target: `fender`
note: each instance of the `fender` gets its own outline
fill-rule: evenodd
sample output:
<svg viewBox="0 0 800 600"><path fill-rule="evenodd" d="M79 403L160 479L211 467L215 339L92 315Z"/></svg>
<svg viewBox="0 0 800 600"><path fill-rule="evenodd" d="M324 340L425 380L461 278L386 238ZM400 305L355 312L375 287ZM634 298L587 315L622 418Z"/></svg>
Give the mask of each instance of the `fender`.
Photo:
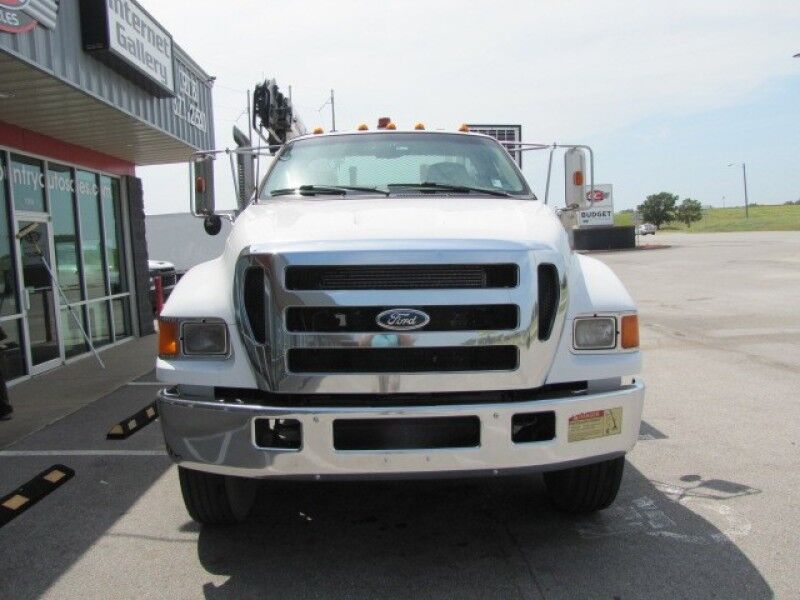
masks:
<svg viewBox="0 0 800 600"><path fill-rule="evenodd" d="M228 360L182 360L172 361L159 358L156 363L158 380L168 384L179 384L199 386L240 387L257 388L257 382L236 325L229 271L223 256L216 259L197 265L186 273L175 287L162 312L162 317L200 318L209 317L221 318L227 323L232 353Z"/></svg>
<svg viewBox="0 0 800 600"><path fill-rule="evenodd" d="M546 380L548 384L578 381L587 381L637 375L641 372L641 352L612 352L601 354L577 354L572 351L572 334L573 320L578 316L600 313L635 313L637 309L633 300L615 273L604 263L594 258L578 254L573 254L568 276L569 306L557 352L549 374Z"/></svg>

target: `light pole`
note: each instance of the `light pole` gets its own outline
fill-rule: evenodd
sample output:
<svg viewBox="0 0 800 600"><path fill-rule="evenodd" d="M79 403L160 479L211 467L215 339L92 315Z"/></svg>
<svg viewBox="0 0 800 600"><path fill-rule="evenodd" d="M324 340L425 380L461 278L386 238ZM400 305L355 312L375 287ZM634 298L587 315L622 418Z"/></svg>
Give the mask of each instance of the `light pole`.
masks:
<svg viewBox="0 0 800 600"><path fill-rule="evenodd" d="M318 112L322 113L321 112L326 106L331 105L332 131L336 132L335 123L335 104L334 91L335 90L331 89L329 99L319 108Z"/></svg>
<svg viewBox="0 0 800 600"><path fill-rule="evenodd" d="M746 165L743 161L741 164L743 177L744 194L745 206L745 210L746 218L749 218L749 210L748 193L746 171ZM728 165L729 167L734 166L740 163L729 163Z"/></svg>

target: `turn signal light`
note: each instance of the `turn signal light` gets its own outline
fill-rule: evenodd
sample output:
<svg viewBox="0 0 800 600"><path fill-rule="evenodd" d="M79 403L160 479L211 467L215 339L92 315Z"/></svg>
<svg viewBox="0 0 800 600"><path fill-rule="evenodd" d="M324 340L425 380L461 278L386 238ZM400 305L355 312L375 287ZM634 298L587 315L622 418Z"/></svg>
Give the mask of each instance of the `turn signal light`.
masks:
<svg viewBox="0 0 800 600"><path fill-rule="evenodd" d="M584 175L582 171L575 171L573 174L573 184L576 186L583 186L584 184Z"/></svg>
<svg viewBox="0 0 800 600"><path fill-rule="evenodd" d="M639 347L639 330L638 315L627 315L622 317L621 324L621 345L623 349L627 349Z"/></svg>
<svg viewBox="0 0 800 600"><path fill-rule="evenodd" d="M179 324L177 321L159 320L159 356L177 356L179 353Z"/></svg>

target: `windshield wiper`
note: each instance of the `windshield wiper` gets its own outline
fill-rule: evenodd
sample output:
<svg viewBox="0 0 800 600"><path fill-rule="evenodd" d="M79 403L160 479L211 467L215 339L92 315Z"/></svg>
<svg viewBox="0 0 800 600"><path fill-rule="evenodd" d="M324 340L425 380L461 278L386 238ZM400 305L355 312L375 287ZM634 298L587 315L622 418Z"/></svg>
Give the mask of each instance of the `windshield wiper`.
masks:
<svg viewBox="0 0 800 600"><path fill-rule="evenodd" d="M421 190L428 189L432 191L446 191L464 193L484 193L488 195L502 197L515 197L507 192L495 189L489 189L476 187L455 185L443 184L432 182L423 182L421 183L403 183L389 184L387 187L391 189L395 187L412 188Z"/></svg>
<svg viewBox="0 0 800 600"><path fill-rule="evenodd" d="M275 190L271 192L271 196L278 196L295 194L306 195L323 195L327 194L344 195L351 191L370 193L377 193L386 196L390 195L386 191L375 188L351 186L332 186L310 185L303 185L296 188L287 188Z"/></svg>

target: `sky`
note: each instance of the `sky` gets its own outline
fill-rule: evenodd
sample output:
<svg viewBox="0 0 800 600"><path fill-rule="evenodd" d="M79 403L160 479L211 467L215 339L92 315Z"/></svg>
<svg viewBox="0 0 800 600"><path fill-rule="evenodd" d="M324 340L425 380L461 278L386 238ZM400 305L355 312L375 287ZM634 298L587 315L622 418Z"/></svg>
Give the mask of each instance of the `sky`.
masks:
<svg viewBox="0 0 800 600"><path fill-rule="evenodd" d="M682 0L635 2L564 0L493 1L407 0L402 2L293 0L289 2L254 0L139 0L172 33L174 40L217 80L213 91L217 148L232 146L231 126L246 128L245 93L266 78L276 78L283 91L292 86L295 110L308 127L330 126L329 92L335 88L337 130L354 129L362 121L374 126L380 116L391 116L401 129L422 120L429 128L455 129L463 122L522 124L524 141L590 144L595 152L595 183L613 183L616 211L637 206L650 194L667 191L715 206L743 205L742 162L746 163L750 203L774 204L800 199L800 57L800 3L796 0ZM147 214L185 212L189 203L186 165L141 168ZM535 192L543 198L547 156L526 152L523 171ZM230 170L220 163L216 179L217 209L233 208L235 202ZM551 196L557 206L563 204L563 170L556 171Z"/></svg>

